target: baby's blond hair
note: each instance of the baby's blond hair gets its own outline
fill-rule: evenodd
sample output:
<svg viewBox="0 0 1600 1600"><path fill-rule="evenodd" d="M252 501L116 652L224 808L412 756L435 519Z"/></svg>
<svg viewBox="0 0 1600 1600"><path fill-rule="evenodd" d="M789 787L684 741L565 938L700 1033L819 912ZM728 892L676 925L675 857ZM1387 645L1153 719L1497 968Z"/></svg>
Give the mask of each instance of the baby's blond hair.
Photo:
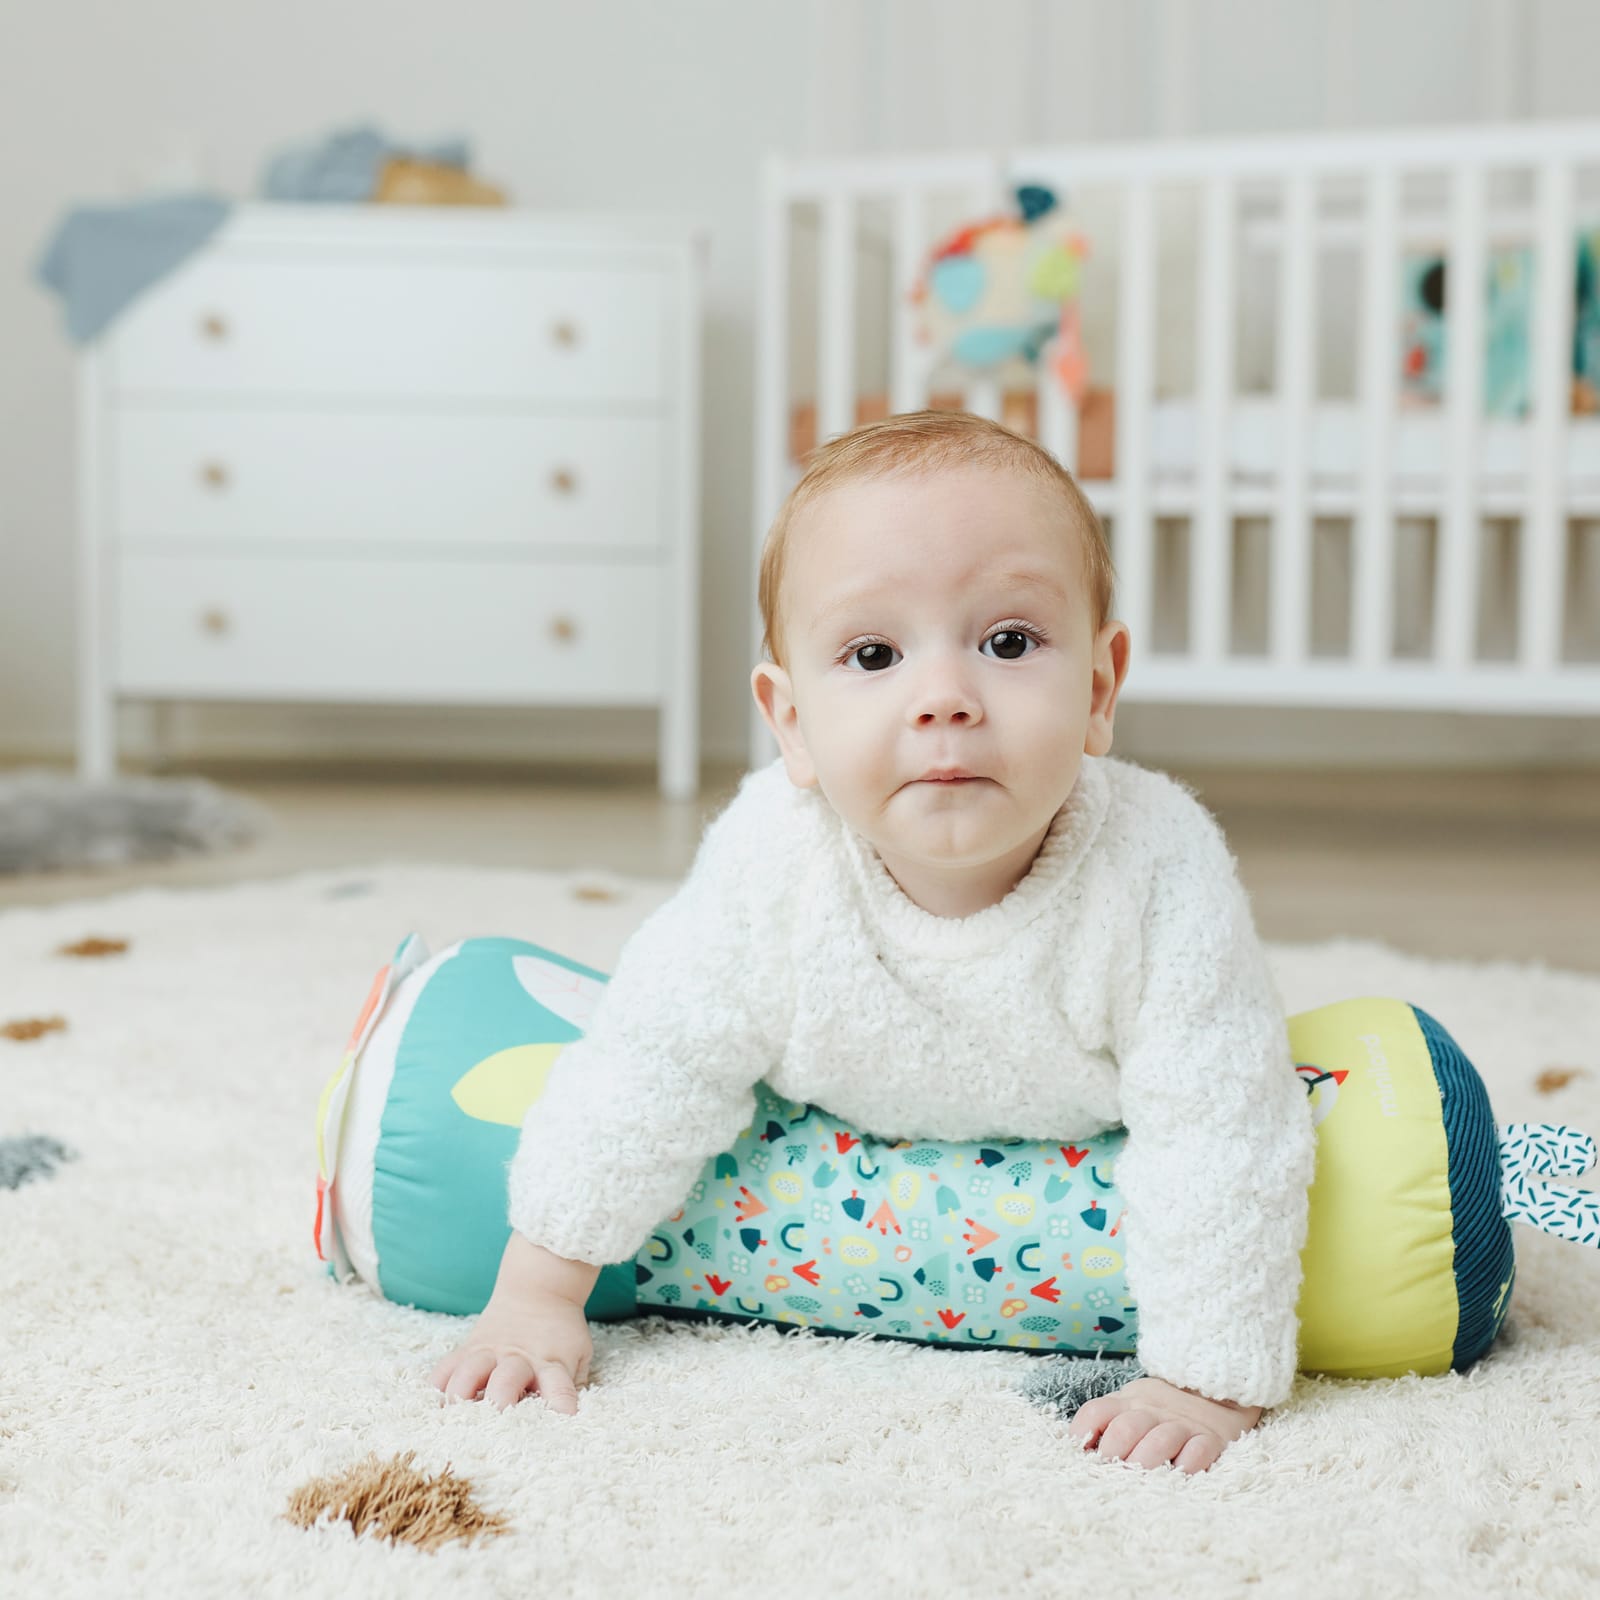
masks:
<svg viewBox="0 0 1600 1600"><path fill-rule="evenodd" d="M780 602L789 543L798 515L828 490L846 482L918 470L962 466L1021 469L1058 492L1082 548L1084 576L1097 634L1110 613L1115 576L1107 541L1099 519L1073 477L1041 445L999 424L969 413L929 410L891 416L832 439L812 453L806 472L784 502L766 536L760 563L758 595L767 659L784 666Z"/></svg>

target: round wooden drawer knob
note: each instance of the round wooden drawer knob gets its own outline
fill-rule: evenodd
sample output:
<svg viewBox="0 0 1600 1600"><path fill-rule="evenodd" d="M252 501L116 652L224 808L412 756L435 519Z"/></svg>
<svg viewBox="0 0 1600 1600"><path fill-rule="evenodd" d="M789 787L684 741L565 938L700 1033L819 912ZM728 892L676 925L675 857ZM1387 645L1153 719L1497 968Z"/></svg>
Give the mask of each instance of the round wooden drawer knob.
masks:
<svg viewBox="0 0 1600 1600"><path fill-rule="evenodd" d="M568 643L575 639L577 634L577 627L573 619L567 616L557 616L550 621L550 632L557 641L563 643Z"/></svg>
<svg viewBox="0 0 1600 1600"><path fill-rule="evenodd" d="M228 614L219 608L211 608L202 613L200 620L202 626L205 631L214 635L221 635L228 632L231 625Z"/></svg>
<svg viewBox="0 0 1600 1600"><path fill-rule="evenodd" d="M228 324L224 317L216 313L205 315L200 324L200 331L207 340L220 341L226 338L228 333Z"/></svg>
<svg viewBox="0 0 1600 1600"><path fill-rule="evenodd" d="M574 348L579 342L579 330L571 320L562 319L553 324L551 331L551 337L554 343L565 348Z"/></svg>
<svg viewBox="0 0 1600 1600"><path fill-rule="evenodd" d="M200 475L202 480L207 487L218 490L226 488L230 480L230 475L226 466L219 462L208 462L202 467Z"/></svg>
<svg viewBox="0 0 1600 1600"><path fill-rule="evenodd" d="M575 471L564 467L555 470L551 475L551 487L557 493L563 495L570 495L576 492L578 481Z"/></svg>

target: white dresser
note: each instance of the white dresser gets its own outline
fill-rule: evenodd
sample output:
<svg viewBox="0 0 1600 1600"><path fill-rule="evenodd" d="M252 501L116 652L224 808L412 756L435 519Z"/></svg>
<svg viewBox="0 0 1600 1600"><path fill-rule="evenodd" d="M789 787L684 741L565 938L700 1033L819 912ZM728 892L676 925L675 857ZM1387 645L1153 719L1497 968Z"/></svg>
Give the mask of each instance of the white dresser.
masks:
<svg viewBox="0 0 1600 1600"><path fill-rule="evenodd" d="M698 786L698 621L701 236L687 225L453 208L242 205L208 246L143 295L84 353L81 386L80 771L99 778L115 770L115 708L119 699L658 707L660 788L669 798L691 798Z"/></svg>

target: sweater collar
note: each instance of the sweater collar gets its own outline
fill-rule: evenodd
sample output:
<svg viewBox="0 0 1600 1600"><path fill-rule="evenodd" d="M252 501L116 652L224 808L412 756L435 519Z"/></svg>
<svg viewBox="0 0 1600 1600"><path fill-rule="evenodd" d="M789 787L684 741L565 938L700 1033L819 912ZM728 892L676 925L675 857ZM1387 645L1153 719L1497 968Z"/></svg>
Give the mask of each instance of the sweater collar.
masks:
<svg viewBox="0 0 1600 1600"><path fill-rule="evenodd" d="M863 896L869 913L893 948L911 955L948 958L974 956L994 949L1037 916L1073 876L1106 816L1111 785L1101 758L1085 755L1071 793L1055 815L1027 873L1000 901L961 918L930 913L911 899L896 881L871 843L835 814L852 876Z"/></svg>

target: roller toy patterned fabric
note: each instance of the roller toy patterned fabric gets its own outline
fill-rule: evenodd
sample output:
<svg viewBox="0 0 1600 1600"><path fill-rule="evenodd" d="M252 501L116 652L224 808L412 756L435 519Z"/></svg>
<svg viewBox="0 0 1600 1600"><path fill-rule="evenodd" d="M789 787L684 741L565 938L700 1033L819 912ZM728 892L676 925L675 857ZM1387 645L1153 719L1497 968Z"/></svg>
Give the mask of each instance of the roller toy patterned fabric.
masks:
<svg viewBox="0 0 1600 1600"><path fill-rule="evenodd" d="M1128 1131L1118 1127L1087 1139L952 1142L874 1139L816 1106L790 1103L758 1083L752 1126L707 1162L679 1211L662 1221L634 1259L603 1267L585 1310L596 1321L644 1314L787 1324L823 1332L1071 1355L1131 1355L1137 1347L1138 1311L1125 1274L1131 1223L1117 1193L1114 1169ZM1318 1136L1299 1306L1301 1370L1348 1377L1466 1369L1491 1346L1510 1304L1515 1275L1511 1222L1600 1247L1600 1195L1545 1179L1587 1172L1597 1158L1589 1135L1552 1124L1495 1124L1483 1081L1447 1031L1426 1012L1398 1000L1370 997L1338 1002L1289 1018L1290 1044ZM466 938L435 955L413 934L379 973L318 1109L317 1253L338 1280L361 1280L392 1301L465 1316L487 1304L506 1241L506 1168L563 1047L582 1034L604 992L605 975L541 946L510 938Z"/></svg>

